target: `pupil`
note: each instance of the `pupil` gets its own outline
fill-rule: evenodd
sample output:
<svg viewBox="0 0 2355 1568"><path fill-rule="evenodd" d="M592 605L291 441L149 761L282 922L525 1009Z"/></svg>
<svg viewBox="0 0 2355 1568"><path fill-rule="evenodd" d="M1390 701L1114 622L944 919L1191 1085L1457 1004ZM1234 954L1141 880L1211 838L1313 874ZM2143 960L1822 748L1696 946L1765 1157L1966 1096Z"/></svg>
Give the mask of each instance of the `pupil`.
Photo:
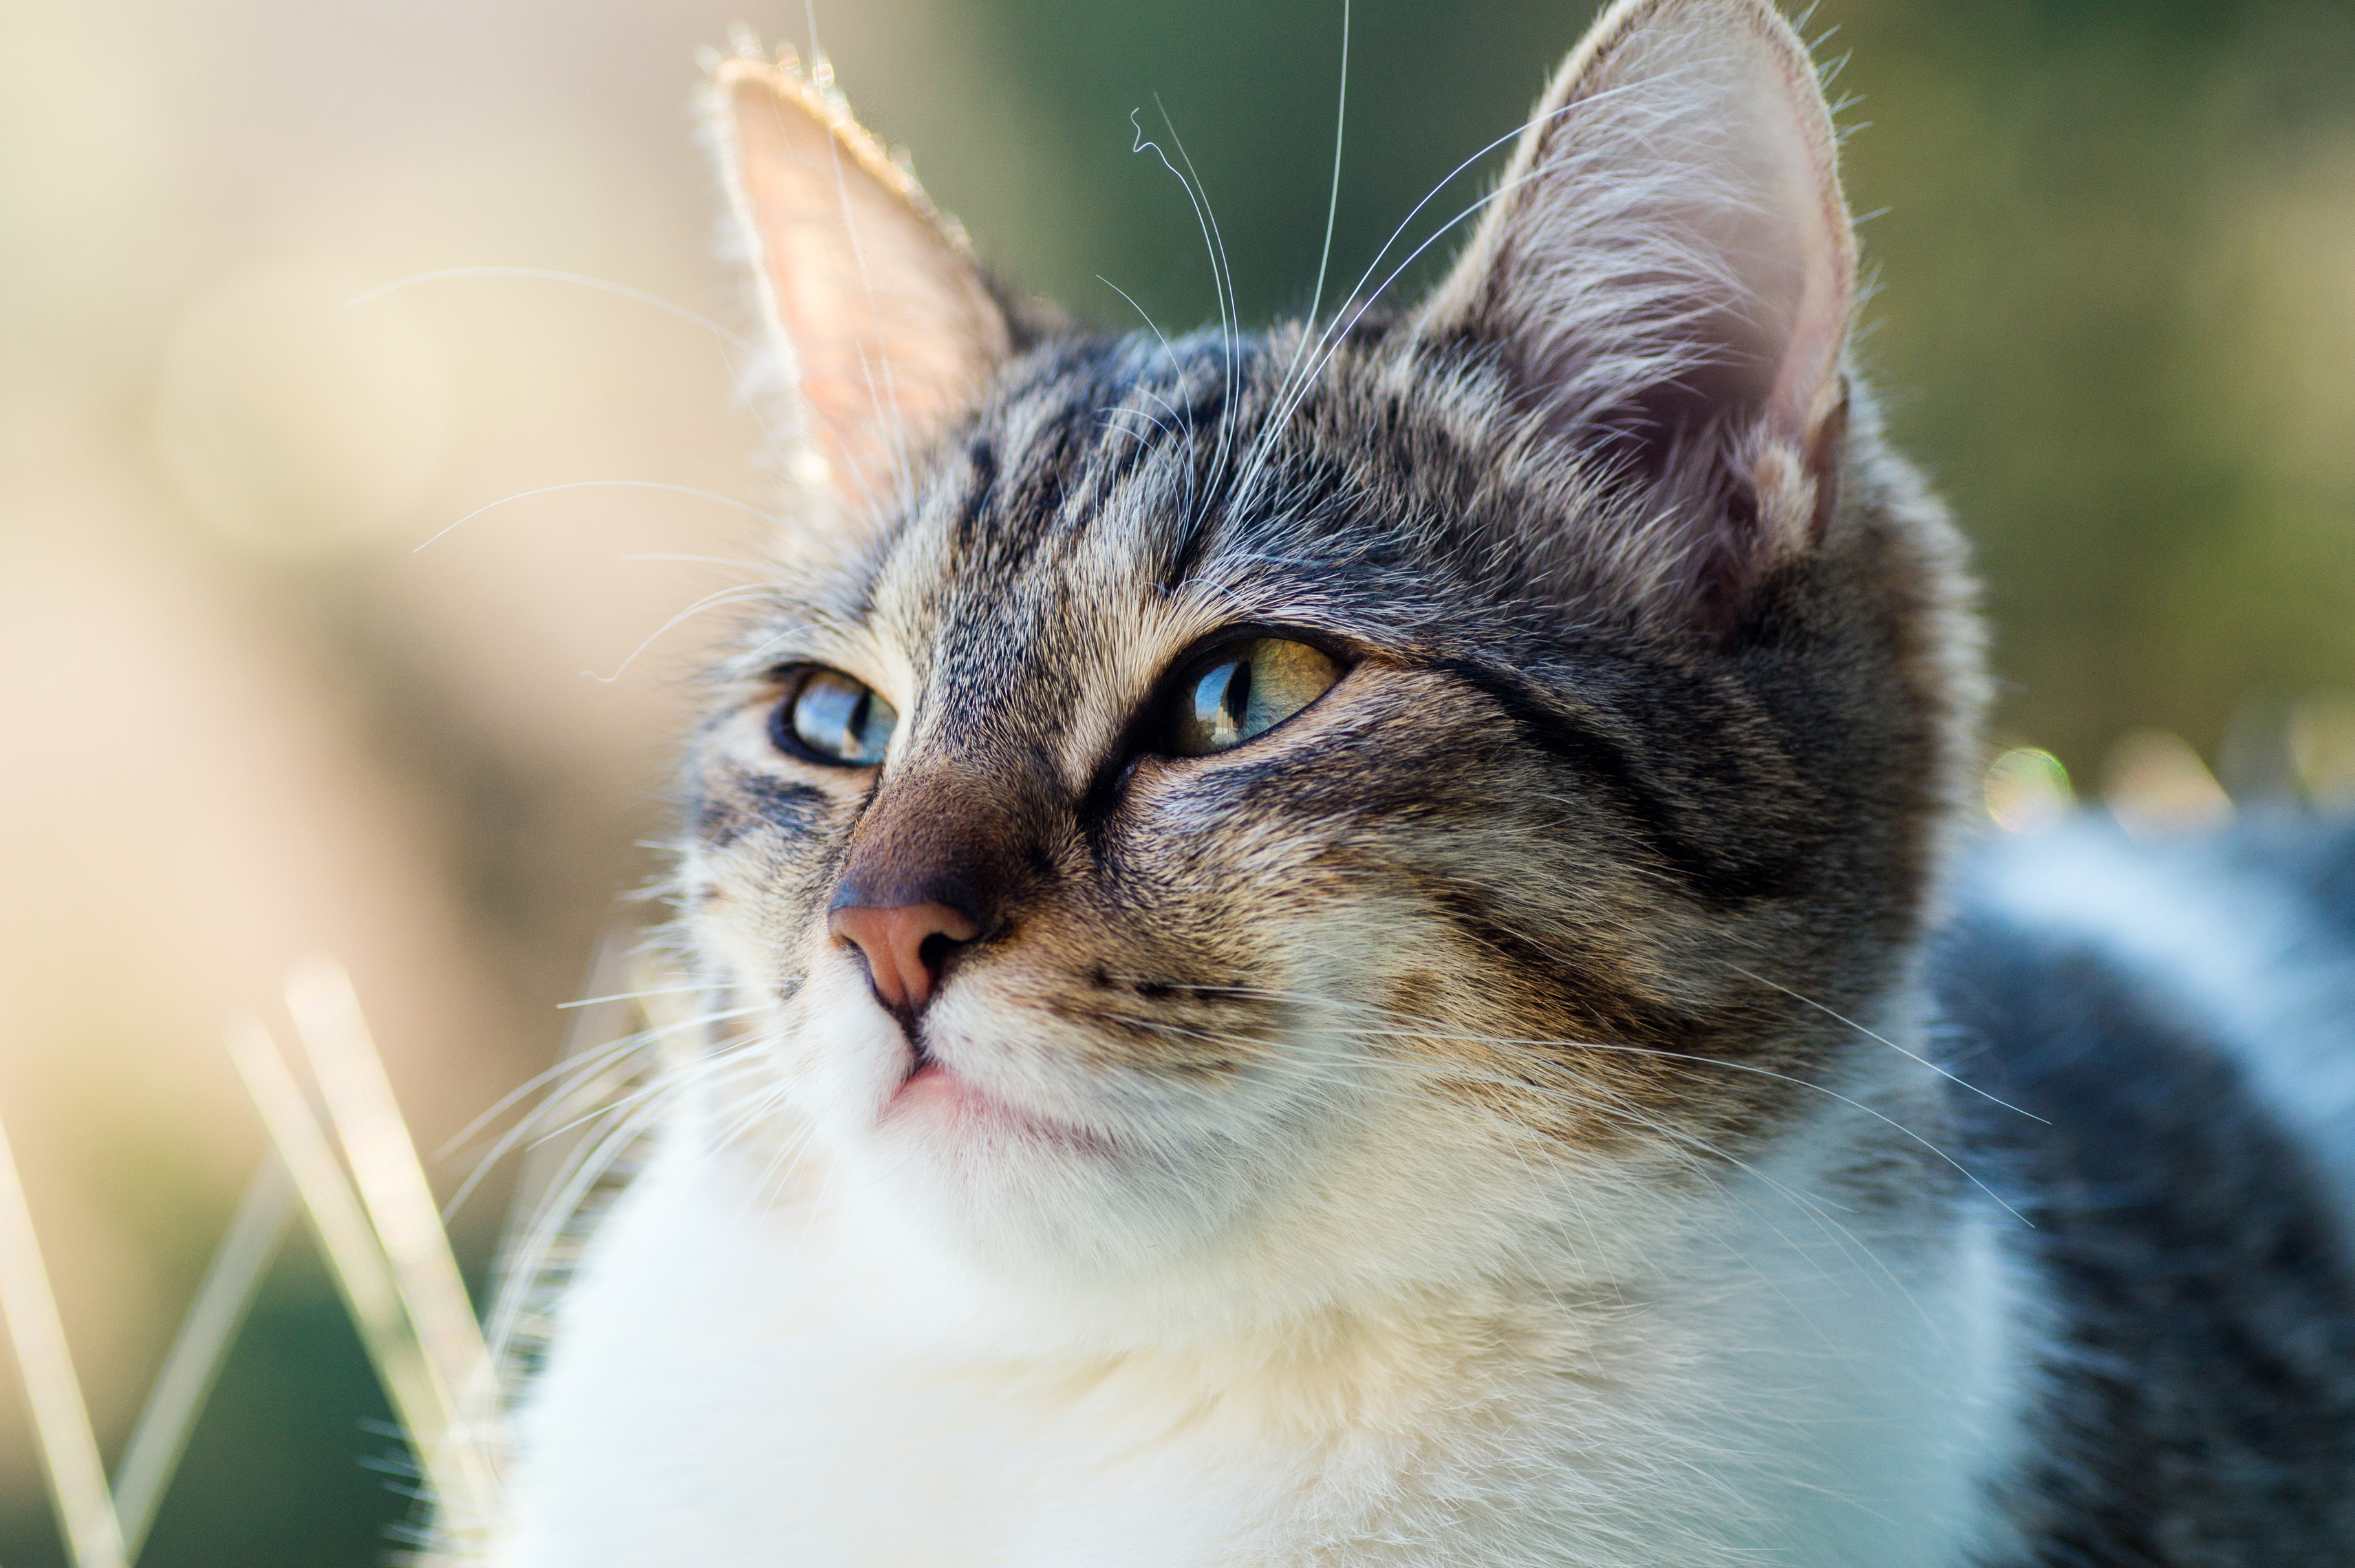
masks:
<svg viewBox="0 0 2355 1568"><path fill-rule="evenodd" d="M1247 711L1252 683L1252 663L1248 660L1240 660L1231 667L1232 672L1226 686L1220 705L1233 726L1240 730Z"/></svg>
<svg viewBox="0 0 2355 1568"><path fill-rule="evenodd" d="M855 700L847 716L840 750L845 756L862 755L866 750L865 741L872 695L871 691L862 691Z"/></svg>

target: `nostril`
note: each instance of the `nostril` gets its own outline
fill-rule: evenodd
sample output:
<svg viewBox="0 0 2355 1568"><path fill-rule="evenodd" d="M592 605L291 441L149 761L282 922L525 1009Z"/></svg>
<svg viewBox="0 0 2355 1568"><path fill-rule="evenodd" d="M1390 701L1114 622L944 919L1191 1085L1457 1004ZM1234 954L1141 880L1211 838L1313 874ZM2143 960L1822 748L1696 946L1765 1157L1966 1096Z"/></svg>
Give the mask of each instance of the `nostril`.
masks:
<svg viewBox="0 0 2355 1568"><path fill-rule="evenodd" d="M936 983L951 950L959 944L945 932L937 931L922 939L917 949L918 959L923 969Z"/></svg>
<svg viewBox="0 0 2355 1568"><path fill-rule="evenodd" d="M943 904L926 903L886 908L858 906L836 909L829 916L829 927L835 937L858 948L865 958L870 982L879 1001L896 1012L919 1011L927 1004L952 950L979 934L978 924L961 912Z"/></svg>

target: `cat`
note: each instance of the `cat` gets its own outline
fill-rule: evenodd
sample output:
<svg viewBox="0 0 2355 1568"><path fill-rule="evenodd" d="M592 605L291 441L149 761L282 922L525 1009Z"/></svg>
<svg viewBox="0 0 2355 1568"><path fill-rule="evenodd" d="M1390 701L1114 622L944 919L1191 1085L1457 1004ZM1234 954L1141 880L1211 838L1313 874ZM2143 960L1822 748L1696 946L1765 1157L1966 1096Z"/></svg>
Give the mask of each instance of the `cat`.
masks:
<svg viewBox="0 0 2355 1568"><path fill-rule="evenodd" d="M685 764L675 940L715 1023L660 1071L653 1151L591 1237L521 1410L508 1517L447 1524L503 1568L655 1564L2283 1564L2355 1561L2355 836L2146 853L2087 823L1990 854L1967 848L1987 680L1963 543L1918 474L1891 449L1849 346L1859 268L1831 118L1806 46L1767 0L1618 0L1555 75L1450 271L1419 303L1353 300L1327 318L1161 338L1086 333L994 282L817 72L741 53L716 69L708 119L776 351L785 514L763 607L722 669Z"/></svg>

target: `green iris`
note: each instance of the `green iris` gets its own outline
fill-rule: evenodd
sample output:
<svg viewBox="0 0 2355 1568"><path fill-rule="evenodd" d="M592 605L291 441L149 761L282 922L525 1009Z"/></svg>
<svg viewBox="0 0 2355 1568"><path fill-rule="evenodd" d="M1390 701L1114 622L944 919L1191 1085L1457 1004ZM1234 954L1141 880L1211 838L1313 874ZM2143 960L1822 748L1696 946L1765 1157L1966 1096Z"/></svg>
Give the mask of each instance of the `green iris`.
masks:
<svg viewBox="0 0 2355 1568"><path fill-rule="evenodd" d="M1226 751L1265 732L1310 705L1340 678L1340 667L1324 651L1304 643L1274 638L1257 638L1228 645L1213 653L1189 677L1179 695L1167 745L1172 754L1196 756Z"/></svg>

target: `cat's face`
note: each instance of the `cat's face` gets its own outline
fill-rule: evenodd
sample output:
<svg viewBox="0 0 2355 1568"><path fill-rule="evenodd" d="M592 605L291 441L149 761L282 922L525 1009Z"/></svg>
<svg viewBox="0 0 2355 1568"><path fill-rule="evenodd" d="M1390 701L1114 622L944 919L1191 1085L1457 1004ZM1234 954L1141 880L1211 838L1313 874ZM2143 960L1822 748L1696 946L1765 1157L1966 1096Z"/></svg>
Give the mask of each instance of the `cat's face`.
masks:
<svg viewBox="0 0 2355 1568"><path fill-rule="evenodd" d="M1551 1240L1547 1214L1597 1249L1625 1239L1610 1214L1696 1180L1802 1118L1852 1046L1817 1007L1870 1012L1890 987L1916 920L1970 688L1948 539L1851 410L1838 358L1854 269L1820 101L1788 32L1759 5L1625 6L1562 74L1458 272L1420 313L1249 337L1101 339L1020 330L824 99L752 61L722 71L732 162L800 383L807 524L785 546L773 592L689 762L695 810L681 889L700 960L743 1009L730 1114L820 1157L847 1201L998 1272L1075 1280L1243 1270L1263 1301L1458 1275ZM1659 270L1753 221L1764 189L1771 252L1738 296L1721 265L1663 284ZM1731 101L1764 124L1660 151L1663 113L1712 114ZM850 308L823 215L871 210Z"/></svg>

